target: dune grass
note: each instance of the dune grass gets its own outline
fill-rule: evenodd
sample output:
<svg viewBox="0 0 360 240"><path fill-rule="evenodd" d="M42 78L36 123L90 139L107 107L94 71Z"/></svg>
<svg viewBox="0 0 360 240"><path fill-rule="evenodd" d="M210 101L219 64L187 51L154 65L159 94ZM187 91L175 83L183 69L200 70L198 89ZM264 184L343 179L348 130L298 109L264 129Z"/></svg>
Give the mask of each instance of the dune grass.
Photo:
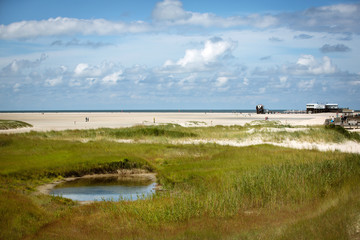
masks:
<svg viewBox="0 0 360 240"><path fill-rule="evenodd" d="M214 134L232 135L237 131L246 131L247 127L232 126L226 127L218 126L206 129L202 128L182 128L176 125L168 125L153 127L140 127L125 129L103 129L93 130L19 134L15 135L0 135L0 211L2 218L0 226L0 239L106 239L255 239L346 239L356 233L354 229L360 212L359 200L360 190L358 183L360 179L360 155L335 152L321 152L313 150L299 150L263 145L245 147L241 148L211 144L189 145L154 144L127 144L104 140L118 137L129 136L133 138L180 138L197 137ZM120 168L141 168L158 173L158 182L165 189L149 199L132 202L101 202L83 206L79 206L73 201L61 198L34 194L36 186L62 177L115 171ZM70 141L69 139L90 138L90 142Z"/></svg>
<svg viewBox="0 0 360 240"><path fill-rule="evenodd" d="M152 126L138 126L126 128L113 129L109 128L104 128L84 130L51 131L45 132L37 132L23 133L22 135L29 138L40 139L70 140L72 141L76 140L80 141L85 140L107 140L130 139L136 141L144 141L156 143L166 143L175 140L192 140L196 139L207 140L224 140L243 141L257 139L261 139L267 142L284 142L290 140L312 142L335 143L340 143L346 141L355 141L360 142L360 133L350 132L339 126L333 127L322 126L308 127L294 127L287 125L283 125L276 121L255 121L243 126L223 126L201 127L184 127L174 124L168 124ZM287 130L292 128L292 132Z"/></svg>
<svg viewBox="0 0 360 240"><path fill-rule="evenodd" d="M0 130L13 129L27 127L32 127L32 125L25 122L13 120L1 120L0 118Z"/></svg>

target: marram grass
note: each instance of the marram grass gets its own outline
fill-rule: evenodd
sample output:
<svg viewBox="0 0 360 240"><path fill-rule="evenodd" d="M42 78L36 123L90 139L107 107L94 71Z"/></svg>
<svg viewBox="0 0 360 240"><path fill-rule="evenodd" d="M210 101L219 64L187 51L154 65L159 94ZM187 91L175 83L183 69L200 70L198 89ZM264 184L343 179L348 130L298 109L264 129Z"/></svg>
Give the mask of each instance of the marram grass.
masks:
<svg viewBox="0 0 360 240"><path fill-rule="evenodd" d="M152 126L144 126L140 125L135 127L112 129L108 128L104 128L84 130L76 130L56 131L23 133L22 135L30 138L39 139L78 140L115 140L122 139L143 140L158 143L165 143L172 140L200 139L203 140L227 140L242 141L254 139L260 139L271 142L281 142L289 140L312 142L339 143L350 140L360 142L360 134L355 132L349 132L340 126L311 126L295 127L288 125L283 125L276 121L255 121L243 126L222 126L196 127L184 127L174 124L168 124Z"/></svg>
<svg viewBox="0 0 360 240"><path fill-rule="evenodd" d="M32 125L25 122L13 120L1 120L0 118L0 130L13 129L27 127L32 127Z"/></svg>

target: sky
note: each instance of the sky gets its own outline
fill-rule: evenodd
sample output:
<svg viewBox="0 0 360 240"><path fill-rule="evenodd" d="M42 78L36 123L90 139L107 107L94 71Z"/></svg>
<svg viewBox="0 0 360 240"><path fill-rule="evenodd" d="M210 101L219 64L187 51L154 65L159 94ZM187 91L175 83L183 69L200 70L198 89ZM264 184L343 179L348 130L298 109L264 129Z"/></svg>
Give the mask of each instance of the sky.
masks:
<svg viewBox="0 0 360 240"><path fill-rule="evenodd" d="M263 104L266 109L305 109L307 103L338 103L340 107L360 110L360 1L342 0L293 1L277 0L270 1L262 0L243 1L235 0L210 1L170 0L87 0L0 0L0 111L17 110L101 110L156 109L255 109L256 104Z"/></svg>

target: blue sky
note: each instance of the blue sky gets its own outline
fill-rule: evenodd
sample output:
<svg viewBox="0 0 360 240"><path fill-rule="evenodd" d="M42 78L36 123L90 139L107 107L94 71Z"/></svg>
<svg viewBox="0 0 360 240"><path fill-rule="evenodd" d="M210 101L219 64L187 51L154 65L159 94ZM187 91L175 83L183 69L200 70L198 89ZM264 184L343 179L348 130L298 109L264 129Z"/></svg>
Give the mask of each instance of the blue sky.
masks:
<svg viewBox="0 0 360 240"><path fill-rule="evenodd" d="M75 0L49 1L43 0L19 1L1 0L0 5L0 110L12 110L161 109L253 109L256 104L264 104L267 109L304 109L307 102L337 103L342 107L360 109L360 24L360 1L329 0L309 1L258 0L248 1L196 1L182 0L83 1Z"/></svg>

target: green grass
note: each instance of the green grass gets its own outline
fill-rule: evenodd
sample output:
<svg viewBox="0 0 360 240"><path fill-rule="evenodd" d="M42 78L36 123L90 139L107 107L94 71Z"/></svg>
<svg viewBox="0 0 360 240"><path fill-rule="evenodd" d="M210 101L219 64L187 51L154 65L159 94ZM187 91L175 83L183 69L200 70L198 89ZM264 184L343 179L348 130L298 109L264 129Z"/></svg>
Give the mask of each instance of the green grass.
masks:
<svg viewBox="0 0 360 240"><path fill-rule="evenodd" d="M205 136L235 136L239 131L241 135L248 130L248 126L241 126L198 128L184 128L174 125L139 127L124 129L105 129L38 133L34 132L14 135L0 135L0 211L2 218L0 225L0 239L202 239L347 239L352 236L360 211L359 199L360 193L360 155L335 152L321 152L313 150L299 150L263 145L244 147L219 146L215 144L181 145L142 143L125 144L105 140L125 137L144 139L162 139L197 138ZM141 168L156 172L159 184L163 185L164 191L159 192L150 199L132 202L101 202L89 205L81 206L72 201L61 198L34 194L36 186L62 177L115 171L120 168ZM328 134L348 136L338 130L318 128ZM84 138L91 140L85 143L78 141Z"/></svg>
<svg viewBox="0 0 360 240"><path fill-rule="evenodd" d="M32 125L25 122L12 120L0 120L0 130L13 129L27 127L32 127Z"/></svg>
<svg viewBox="0 0 360 240"><path fill-rule="evenodd" d="M173 140L194 139L211 140L215 139L224 140L244 141L248 139L262 139L269 142L282 142L290 140L312 142L339 143L350 140L360 142L360 133L349 132L338 125L334 128L322 126L308 127L292 127L287 125L283 125L275 121L255 121L244 126L223 126L201 127L184 127L174 124L169 124L154 126L138 126L127 128L114 129L106 128L83 130L52 131L44 132L36 132L24 133L21 135L37 139L78 140L105 140L128 139L149 141L155 143L165 143ZM294 131L287 131L290 127ZM276 132L271 130L276 128Z"/></svg>

